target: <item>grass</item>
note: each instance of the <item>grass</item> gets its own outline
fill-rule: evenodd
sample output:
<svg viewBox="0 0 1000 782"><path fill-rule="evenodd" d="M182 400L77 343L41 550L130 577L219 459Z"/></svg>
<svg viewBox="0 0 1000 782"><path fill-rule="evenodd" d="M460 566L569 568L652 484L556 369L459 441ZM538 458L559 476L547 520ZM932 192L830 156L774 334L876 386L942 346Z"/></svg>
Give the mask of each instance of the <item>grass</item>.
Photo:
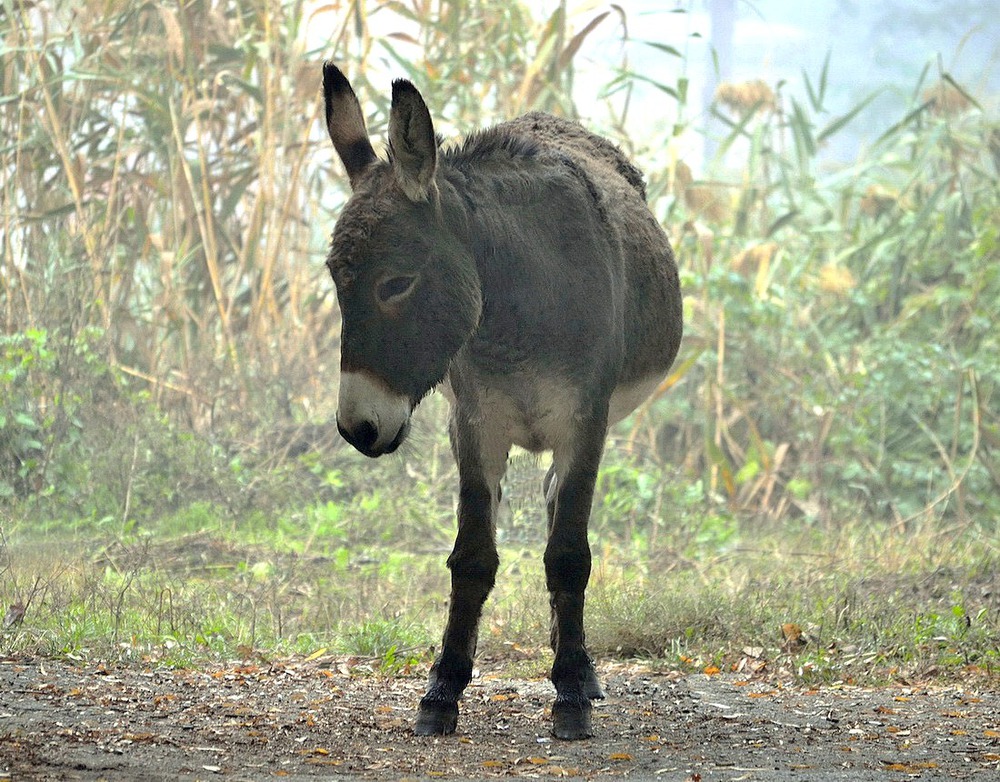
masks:
<svg viewBox="0 0 1000 782"><path fill-rule="evenodd" d="M652 656L664 663L697 670L707 667L769 669L812 681L851 680L873 682L888 678L924 675L931 671L949 676L973 669L996 673L1000 655L998 614L990 599L997 559L995 548L981 543L954 546L931 557L932 543L910 537L888 538L874 530L830 545L818 537L796 540L773 534L742 543L734 552L664 576L628 578L627 573L602 574L593 590L591 648L597 653Z"/></svg>
<svg viewBox="0 0 1000 782"><path fill-rule="evenodd" d="M628 540L613 533L593 542L596 556L588 603L589 646L598 658L643 658L660 667L683 670L743 670L795 677L808 682L851 680L870 683L931 674L948 678L976 670L994 676L1000 664L1000 616L991 600L998 563L996 546L974 534L918 532L904 536L873 528L837 534L804 528L797 533L745 522L721 538L708 529L691 544L691 530L661 531L657 548L637 559ZM25 605L24 620L2 630L0 652L194 667L215 660L333 653L365 658L388 673L431 661L444 620L448 583L444 552L416 553L376 545L348 552L335 535L324 535L308 524L237 529L199 505L165 520L158 532L107 535L99 530L72 538L32 535L22 530L4 540L0 562L0 606ZM504 545L497 586L484 615L479 652L484 656L523 665L540 675L548 663L548 609L538 541ZM719 523L706 514L707 527Z"/></svg>

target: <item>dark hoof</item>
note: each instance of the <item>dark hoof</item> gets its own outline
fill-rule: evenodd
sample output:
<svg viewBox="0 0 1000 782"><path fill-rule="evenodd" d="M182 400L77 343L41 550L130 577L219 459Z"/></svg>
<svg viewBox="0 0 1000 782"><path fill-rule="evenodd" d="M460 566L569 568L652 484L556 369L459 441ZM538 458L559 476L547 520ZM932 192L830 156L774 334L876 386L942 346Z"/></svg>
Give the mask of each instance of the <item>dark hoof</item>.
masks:
<svg viewBox="0 0 1000 782"><path fill-rule="evenodd" d="M455 732L457 726L458 708L457 702L433 700L435 701L422 701L419 708L415 729L415 735L422 736L447 735Z"/></svg>
<svg viewBox="0 0 1000 782"><path fill-rule="evenodd" d="M585 694L573 697L566 697L558 696L552 708L552 715L553 723L552 732L555 737L562 740L579 740L588 738L594 735L591 722L592 706L589 699Z"/></svg>

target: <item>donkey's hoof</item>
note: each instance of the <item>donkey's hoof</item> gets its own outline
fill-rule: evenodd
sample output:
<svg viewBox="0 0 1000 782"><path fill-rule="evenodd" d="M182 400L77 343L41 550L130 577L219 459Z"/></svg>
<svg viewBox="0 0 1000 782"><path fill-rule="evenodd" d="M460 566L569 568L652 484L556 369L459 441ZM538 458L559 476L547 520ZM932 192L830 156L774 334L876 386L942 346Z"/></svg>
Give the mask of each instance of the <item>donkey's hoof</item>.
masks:
<svg viewBox="0 0 1000 782"><path fill-rule="evenodd" d="M447 735L455 732L457 726L458 710L457 701L421 701L415 726L415 735L422 736Z"/></svg>
<svg viewBox="0 0 1000 782"><path fill-rule="evenodd" d="M552 732L555 737L562 740L580 740L594 736L591 722L592 706L589 699L584 693L580 695L567 697L558 696L552 708L552 715L553 723Z"/></svg>

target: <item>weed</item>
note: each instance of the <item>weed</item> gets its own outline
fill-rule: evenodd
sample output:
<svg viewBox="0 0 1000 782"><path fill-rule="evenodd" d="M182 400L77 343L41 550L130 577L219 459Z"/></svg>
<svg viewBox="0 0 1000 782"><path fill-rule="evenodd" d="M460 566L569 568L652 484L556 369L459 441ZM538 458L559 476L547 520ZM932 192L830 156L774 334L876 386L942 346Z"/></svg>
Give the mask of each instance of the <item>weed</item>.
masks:
<svg viewBox="0 0 1000 782"><path fill-rule="evenodd" d="M391 619L369 619L356 626L342 632L342 650L350 655L374 659L383 671L391 673L426 659L430 644L425 628L412 624L409 620Z"/></svg>

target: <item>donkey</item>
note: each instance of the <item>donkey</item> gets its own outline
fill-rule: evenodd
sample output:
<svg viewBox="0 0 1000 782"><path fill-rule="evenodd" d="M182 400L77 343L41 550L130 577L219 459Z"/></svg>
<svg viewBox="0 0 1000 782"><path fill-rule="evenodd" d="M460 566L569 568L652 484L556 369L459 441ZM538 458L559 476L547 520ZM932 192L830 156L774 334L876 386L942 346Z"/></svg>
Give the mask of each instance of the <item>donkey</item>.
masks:
<svg viewBox="0 0 1000 782"><path fill-rule="evenodd" d="M609 425L623 418L650 394L672 366L682 334L682 309L677 270L669 240L646 205L644 178L615 145L571 121L535 112L475 133L456 146L440 150L426 103L411 81L393 81L387 161L378 159L370 143L358 99L345 75L329 61L322 68L327 129L353 190L334 228L327 264L335 283L342 317L341 368L337 421L340 434L362 454L374 458L395 451L406 438L415 406L438 385L450 401L450 440L459 475L456 543L446 563L451 570L451 597L441 651L430 671L428 688L420 703L415 729L418 735L445 735L456 730L459 698L471 678L481 611L497 573L496 516L509 451L514 444L533 452L552 451L552 465L542 483L549 522L544 564L552 612L553 735L564 740L592 736L591 700L605 697L584 644L584 595L591 569L587 529L598 467Z"/></svg>

